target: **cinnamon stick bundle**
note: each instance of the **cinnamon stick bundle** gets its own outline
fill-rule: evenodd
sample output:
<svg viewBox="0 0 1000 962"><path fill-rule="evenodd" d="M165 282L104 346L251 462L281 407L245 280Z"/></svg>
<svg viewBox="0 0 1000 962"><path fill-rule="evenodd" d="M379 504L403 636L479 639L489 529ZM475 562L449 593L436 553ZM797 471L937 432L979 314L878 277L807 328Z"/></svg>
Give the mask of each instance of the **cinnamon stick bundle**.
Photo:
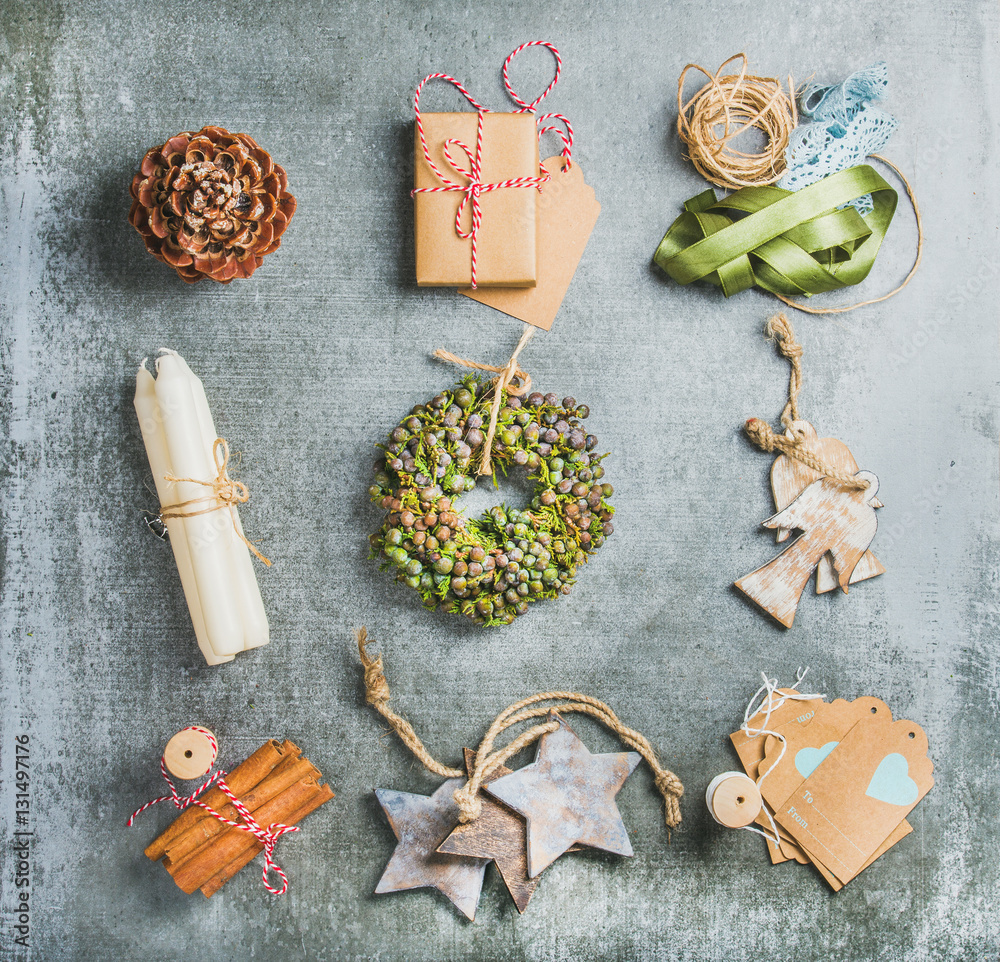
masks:
<svg viewBox="0 0 1000 962"><path fill-rule="evenodd" d="M289 741L281 743L271 739L227 775L227 784L238 797L248 793L263 781L290 752L299 755L301 750ZM155 861L163 857L168 846L181 835L200 821L211 817L201 806L191 806L179 815L169 827L145 849L146 856ZM216 810L230 802L228 797L217 788L213 788L200 797L202 801Z"/></svg>
<svg viewBox="0 0 1000 962"><path fill-rule="evenodd" d="M248 850L234 859L200 887L202 892L207 898L211 896L261 852L264 847L254 839L250 839L254 842ZM279 820L286 824L295 825L303 818L332 798L334 794L327 784L319 785L319 790L306 800L303 805L289 816Z"/></svg>
<svg viewBox="0 0 1000 962"><path fill-rule="evenodd" d="M285 757L267 778L250 791L241 795L234 792L247 809L252 813L294 784L304 778L311 777L318 778L321 774L308 759L289 756ZM205 816L167 847L164 859L165 866L181 864L204 847L211 845L217 836L230 830L229 826L200 809ZM238 822L239 817L234 805L230 802L215 810L225 817Z"/></svg>
<svg viewBox="0 0 1000 962"><path fill-rule="evenodd" d="M224 824L199 806L192 806L181 814L144 852L153 861L161 859L179 887L188 894L200 888L208 898L262 851L263 847L250 832ZM329 786L318 782L322 773L307 759L301 756L301 750L288 740L280 744L272 739L226 777L227 784L265 830L274 823L292 825L335 796ZM234 806L221 790L213 788L201 798L221 815L240 822Z"/></svg>

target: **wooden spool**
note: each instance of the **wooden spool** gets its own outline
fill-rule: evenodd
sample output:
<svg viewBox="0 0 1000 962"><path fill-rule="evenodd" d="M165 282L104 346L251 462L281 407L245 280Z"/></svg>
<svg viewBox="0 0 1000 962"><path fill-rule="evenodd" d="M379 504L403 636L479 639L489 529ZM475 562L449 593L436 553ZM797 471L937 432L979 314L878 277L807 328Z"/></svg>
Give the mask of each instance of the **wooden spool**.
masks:
<svg viewBox="0 0 1000 962"><path fill-rule="evenodd" d="M726 827L741 828L752 824L762 809L762 798L754 781L744 774L736 772L728 772L715 777L706 790L706 803L715 820Z"/></svg>
<svg viewBox="0 0 1000 962"><path fill-rule="evenodd" d="M214 736L196 728L185 728L174 735L168 742L164 751L164 763L172 775L183 780L192 780L207 774L212 768L217 754Z"/></svg>

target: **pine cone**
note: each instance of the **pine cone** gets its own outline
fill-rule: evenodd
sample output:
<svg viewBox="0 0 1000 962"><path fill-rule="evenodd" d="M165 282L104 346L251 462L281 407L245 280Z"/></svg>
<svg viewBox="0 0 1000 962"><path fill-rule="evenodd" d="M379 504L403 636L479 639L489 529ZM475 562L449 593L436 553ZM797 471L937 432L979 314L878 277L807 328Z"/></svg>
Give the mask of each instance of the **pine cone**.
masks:
<svg viewBox="0 0 1000 962"><path fill-rule="evenodd" d="M220 127L206 126L199 133L181 132L146 154L129 190L133 199L129 221L143 237L150 254L173 267L184 281L194 284L204 276L226 284L238 277L250 277L267 254L280 247L280 239L296 209L296 198L288 193L286 172L248 134L232 134Z"/></svg>

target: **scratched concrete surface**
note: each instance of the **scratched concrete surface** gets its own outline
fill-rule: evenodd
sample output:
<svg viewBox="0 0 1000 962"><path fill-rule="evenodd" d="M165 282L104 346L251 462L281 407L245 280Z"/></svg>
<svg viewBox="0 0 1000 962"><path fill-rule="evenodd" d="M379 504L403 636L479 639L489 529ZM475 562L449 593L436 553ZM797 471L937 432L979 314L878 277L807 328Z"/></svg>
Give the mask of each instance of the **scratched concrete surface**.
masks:
<svg viewBox="0 0 1000 962"><path fill-rule="evenodd" d="M3 632L0 641L0 957L19 960L258 959L828 959L891 962L994 958L1000 948L996 738L998 710L997 199L998 12L995 3L626 3L296 2L4 2L0 6L0 302L2 313ZM435 69L455 73L489 104L503 105L498 66L514 45L536 37L557 42L567 66L550 106L573 120L579 161L604 210L553 332L536 338L522 359L540 387L590 404L616 492L616 532L567 597L495 632L429 614L367 559L367 537L380 521L367 496L375 445L408 409L450 383L453 372L428 359L434 347L501 362L517 340L520 324L447 291L417 290L412 279L411 94L418 79ZM777 421L788 371L760 331L775 302L754 291L726 300L713 289L678 289L649 265L653 249L685 199L704 188L672 133L676 76L688 60L713 66L744 49L757 73L834 80L881 57L890 63L890 109L901 122L887 152L912 180L925 218L924 267L897 299L834 318L795 317L806 353L802 413L881 477L881 528L874 546L888 573L839 597L806 594L791 632L767 622L729 584L770 557L768 459L745 443L739 427L752 414ZM519 918L491 869L473 925L433 891L372 896L394 841L373 794L378 786L430 794L436 785L364 705L351 633L363 623L382 644L397 702L438 756L454 764L502 707L535 690L570 687L601 697L650 738L687 786L682 827L669 842L649 773L642 765L619 796L635 857L572 856L551 867L526 915ZM875 694L928 731L937 784L912 815L914 833L836 896L811 868L769 865L760 839L712 824L700 798L711 776L736 764L727 741L762 670L787 680L801 664L831 698ZM242 453L240 475L254 491L243 522L277 563L259 576L274 640L226 667L206 669L196 648L170 551L143 531L140 511L156 506L131 400L136 363L163 344L180 350L204 380L218 424ZM126 831L127 813L162 789L156 763L167 736L194 720L213 727L231 766L270 736L293 738L326 773L338 796L277 849L292 886L283 899L263 892L256 863L211 900L182 894L141 849L170 818L163 806ZM209 122L252 133L286 167L300 207L279 251L248 282L188 287L146 254L127 220L129 179L147 147ZM30 950L14 945L14 738L30 735ZM904 276L916 241L912 215L903 204L863 295L879 294ZM521 90L541 89L551 65L539 51L514 70ZM614 747L606 732L574 722L594 751ZM458 110L456 94L431 92L426 106Z"/></svg>

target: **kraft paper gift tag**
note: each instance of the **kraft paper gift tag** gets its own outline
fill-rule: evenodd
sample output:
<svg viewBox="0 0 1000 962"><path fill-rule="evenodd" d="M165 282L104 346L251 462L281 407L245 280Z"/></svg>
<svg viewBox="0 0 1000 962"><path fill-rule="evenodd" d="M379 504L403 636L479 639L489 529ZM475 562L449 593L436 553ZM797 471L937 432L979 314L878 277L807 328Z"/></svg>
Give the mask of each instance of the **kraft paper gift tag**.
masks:
<svg viewBox="0 0 1000 962"><path fill-rule="evenodd" d="M790 699L772 710L768 723L768 730L781 732L787 724L804 724L811 720L818 706L823 705L823 699L796 700ZM766 736L749 737L741 730L731 734L730 739L748 776L756 780L759 774L758 764L764 759ZM763 724L766 711L766 702L750 721L750 728L756 728ZM797 694L796 690L791 688L778 689L777 695Z"/></svg>
<svg viewBox="0 0 1000 962"><path fill-rule="evenodd" d="M866 862L858 874L870 865L899 841L913 831L912 826L904 819ZM816 859L810 856L805 857L813 864L835 892L841 890L844 886L828 868Z"/></svg>
<svg viewBox="0 0 1000 962"><path fill-rule="evenodd" d="M762 786L762 795L774 811L813 768L817 766L851 728L875 714L891 719L891 710L879 699L866 695L850 703L840 698L829 704L822 703L805 718L801 717L792 721L791 725L801 724L792 735L789 724L770 726L786 737L787 748L779 764L770 771ZM786 843L787 830L781 830L782 840L780 855L802 862L808 857L836 891L843 886L812 851L806 855L794 841ZM912 827L904 820L866 862L865 868L898 841L912 831ZM765 758L760 764L760 770L767 771L781 753L781 742L772 735L766 738ZM769 845L769 853L775 865L785 860L777 854L773 845ZM764 829L770 826L763 814L756 822ZM815 726L806 731L800 730L804 725Z"/></svg>
<svg viewBox="0 0 1000 962"><path fill-rule="evenodd" d="M782 756L782 742L773 734L749 741L743 751L753 746L762 754L755 766L755 778L767 771L767 777L761 785L762 796L773 813L776 803L783 801L804 775L799 775L796 770L797 746L800 737L808 747L800 749L805 760L814 742L818 742L815 750L846 733L861 718L877 705L888 711L885 705L876 699L866 698L850 704L840 699L829 705L819 699L787 702L772 714L768 729L786 736L786 749ZM787 831L779 831L782 841L780 848L769 842L768 851L773 864L779 864L792 858L804 865L809 859ZM755 822L767 831L771 824L763 810ZM822 719L820 727L803 733L802 728L812 725L819 715ZM788 730L794 730L797 738L789 740ZM797 715L792 706L799 706Z"/></svg>
<svg viewBox="0 0 1000 962"><path fill-rule="evenodd" d="M893 721L888 713L879 712L856 724L799 784L775 812L775 820L792 834L807 854L813 854L844 884L861 871L933 785L933 764L927 756L927 738L921 727L910 720Z"/></svg>
<svg viewBox="0 0 1000 962"><path fill-rule="evenodd" d="M851 702L841 699L821 706L807 725L786 726L781 732L785 739L785 750L780 763L775 763L782 750L782 742L774 736L768 736L765 745L765 756L759 767L759 773L769 772L760 786L762 797L775 812L804 779L808 778L848 733L861 721L870 717L888 717L891 721L891 712L886 704L876 697L864 696ZM794 829L787 830L795 835Z"/></svg>
<svg viewBox="0 0 1000 962"><path fill-rule="evenodd" d="M566 159L560 156L547 158L543 165L552 176L539 192L531 192L536 195L537 245L537 284L531 289L465 289L460 293L544 330L550 329L571 282L600 212L601 207L592 188L585 182L582 170L576 161L565 171Z"/></svg>

